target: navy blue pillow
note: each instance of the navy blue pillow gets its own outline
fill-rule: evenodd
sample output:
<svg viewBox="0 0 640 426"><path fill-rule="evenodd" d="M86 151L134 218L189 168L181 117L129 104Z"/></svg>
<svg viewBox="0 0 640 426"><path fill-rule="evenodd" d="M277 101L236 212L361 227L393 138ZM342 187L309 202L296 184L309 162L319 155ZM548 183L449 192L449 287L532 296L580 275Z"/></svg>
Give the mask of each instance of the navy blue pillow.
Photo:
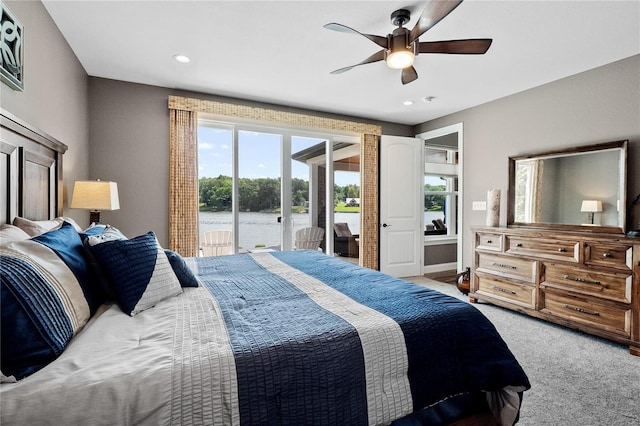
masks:
<svg viewBox="0 0 640 426"><path fill-rule="evenodd" d="M108 277L110 286L115 294L116 300L122 311L131 316L151 307L162 300L180 294L182 290L180 284L164 251L158 243L154 233L149 233L127 240L118 240L106 241L89 247L91 251Z"/></svg>
<svg viewBox="0 0 640 426"><path fill-rule="evenodd" d="M0 352L2 373L8 377L12 376L19 380L41 369L60 355L73 336L73 327L65 314L63 304L47 281L32 265L10 256L0 256L1 304L2 321L0 323L0 330L2 334L2 343Z"/></svg>
<svg viewBox="0 0 640 426"><path fill-rule="evenodd" d="M189 268L184 259L181 255L169 249L165 249L165 252L176 275L180 283L181 287L199 287L198 281L190 268Z"/></svg>
<svg viewBox="0 0 640 426"><path fill-rule="evenodd" d="M65 221L60 228L53 230L32 238L32 240L44 245L54 251L72 271L81 286L90 308L91 314L95 313L97 309L105 300L105 296L97 284L97 279L93 272L90 268L87 260L86 253L79 234L71 223Z"/></svg>
<svg viewBox="0 0 640 426"><path fill-rule="evenodd" d="M58 357L73 337L89 320L92 313L91 300L94 307L98 305L95 301L90 283L87 283L87 267L83 259L79 237L73 226L69 225L29 240L11 242L0 246L0 312L1 316L0 365L3 375L19 380L37 371Z"/></svg>
<svg viewBox="0 0 640 426"><path fill-rule="evenodd" d="M98 262L93 255L89 247L88 237L101 235L107 227L106 225L94 225L79 233L83 246L89 267L94 278L99 287L102 294L105 300L115 301L115 295L109 284L107 279Z"/></svg>

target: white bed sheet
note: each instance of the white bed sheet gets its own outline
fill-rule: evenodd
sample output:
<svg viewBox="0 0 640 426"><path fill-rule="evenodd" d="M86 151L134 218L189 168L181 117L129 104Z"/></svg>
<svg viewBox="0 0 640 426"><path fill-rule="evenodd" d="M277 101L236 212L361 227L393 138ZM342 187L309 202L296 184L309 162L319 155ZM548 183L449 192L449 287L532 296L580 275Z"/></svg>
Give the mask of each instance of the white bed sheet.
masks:
<svg viewBox="0 0 640 426"><path fill-rule="evenodd" d="M224 325L216 311L215 302L205 288L186 288L183 294L161 302L154 307L133 317L126 315L115 305L102 307L85 327L72 341L59 358L38 372L16 383L3 383L0 387L0 425L82 424L87 425L154 425L171 424L172 416L179 416L184 412L189 412L189 417L177 421L198 424L238 424L237 408L227 401L223 403L203 402L189 392L194 381L207 381L221 387L234 388L235 377L231 373L235 368ZM197 359L203 351L209 352L216 351L215 363L204 365ZM223 394L213 390L208 395L214 398ZM189 338L192 333L200 334L199 340ZM206 316L200 315L202 310L211 312ZM218 375L218 381L209 379ZM193 406L203 407L194 411Z"/></svg>

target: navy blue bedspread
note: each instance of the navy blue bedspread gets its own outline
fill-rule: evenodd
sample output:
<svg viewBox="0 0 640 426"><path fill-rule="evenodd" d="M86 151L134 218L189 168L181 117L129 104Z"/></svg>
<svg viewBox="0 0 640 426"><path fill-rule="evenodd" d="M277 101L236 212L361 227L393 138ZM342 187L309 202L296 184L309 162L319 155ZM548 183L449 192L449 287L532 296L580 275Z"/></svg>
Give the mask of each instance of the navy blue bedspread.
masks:
<svg viewBox="0 0 640 426"><path fill-rule="evenodd" d="M331 311L321 307L306 293L287 279L273 273L249 255L197 258L198 277L218 302L226 323L236 363L241 424L305 424L350 425L369 424L364 358L358 332L351 324ZM312 251L268 253L281 262L337 290L360 304L373 308L396 322L404 335L408 365L407 373L412 401L410 409L416 411L444 400L515 386L524 390L530 387L527 377L492 324L472 305L441 293Z"/></svg>

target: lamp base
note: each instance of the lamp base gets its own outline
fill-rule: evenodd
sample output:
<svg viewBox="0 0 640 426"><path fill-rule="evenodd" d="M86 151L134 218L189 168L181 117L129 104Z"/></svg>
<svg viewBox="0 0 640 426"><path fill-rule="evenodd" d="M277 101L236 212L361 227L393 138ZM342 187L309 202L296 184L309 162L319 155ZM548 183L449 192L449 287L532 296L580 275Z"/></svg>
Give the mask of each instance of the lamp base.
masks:
<svg viewBox="0 0 640 426"><path fill-rule="evenodd" d="M100 211L95 210L91 210L93 211L90 211L90 224L92 223L96 223L96 224L100 223Z"/></svg>

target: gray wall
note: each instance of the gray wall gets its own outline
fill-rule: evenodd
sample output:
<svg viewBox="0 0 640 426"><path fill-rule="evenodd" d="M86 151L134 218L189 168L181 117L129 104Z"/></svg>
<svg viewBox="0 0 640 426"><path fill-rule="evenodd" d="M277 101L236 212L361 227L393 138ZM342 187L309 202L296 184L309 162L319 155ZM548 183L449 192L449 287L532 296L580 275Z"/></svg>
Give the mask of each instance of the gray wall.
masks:
<svg viewBox="0 0 640 426"><path fill-rule="evenodd" d="M628 164L628 185L627 198L632 198L640 192L640 54L626 59L507 97L451 115L415 126L415 134L462 122L464 127L463 212L463 266L471 266L472 256L472 226L483 226L485 222L485 211L471 211L472 201L485 201L487 189L501 188L501 226L506 226L506 219L508 179L508 157L528 153L625 139L629 139ZM633 223L637 227L640 220L640 206L635 209Z"/></svg>
<svg viewBox="0 0 640 426"><path fill-rule="evenodd" d="M236 99L124 82L94 77L89 77L90 163L91 177L118 182L121 210L102 213L102 222L115 224L126 235L138 235L153 229L162 245L168 245L169 139L169 124L168 95L175 95L297 112L381 125L385 134L413 136L412 127L391 123L383 123L355 117L326 114L313 111Z"/></svg>
<svg viewBox="0 0 640 426"><path fill-rule="evenodd" d="M62 142L70 147L64 157L63 174L65 180L64 195L65 215L72 217L81 224L88 224L88 211L68 209L74 181L88 178L89 163L88 142L89 131L88 108L88 76L43 6L40 2L4 1L25 27L24 65L25 69L25 88L23 92L15 91L4 84L0 84L0 104L3 109Z"/></svg>
<svg viewBox="0 0 640 426"><path fill-rule="evenodd" d="M455 263L457 258L457 242L452 244L428 245L424 245L424 266L430 266L448 263Z"/></svg>

